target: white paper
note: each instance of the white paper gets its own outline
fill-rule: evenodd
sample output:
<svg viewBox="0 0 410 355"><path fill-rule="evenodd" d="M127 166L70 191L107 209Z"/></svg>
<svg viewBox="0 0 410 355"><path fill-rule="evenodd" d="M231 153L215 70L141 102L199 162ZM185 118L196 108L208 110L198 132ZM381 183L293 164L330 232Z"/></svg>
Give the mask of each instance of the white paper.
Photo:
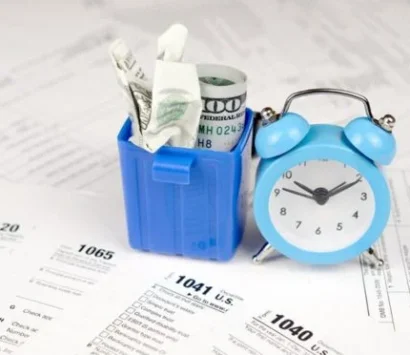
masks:
<svg viewBox="0 0 410 355"><path fill-rule="evenodd" d="M213 327L209 333L204 332L191 338L187 344L182 345L172 351L173 355L193 353L200 355L282 355L302 355L379 354L393 353L398 354L405 354L407 342L403 337L399 338L383 334L372 323L363 324L345 319L340 312L334 312L330 315L324 314L318 309L303 310L288 303L280 303L272 299L268 305L253 304L245 308L240 316L230 317L228 321ZM366 343L362 343L365 335ZM379 341L381 336L384 341Z"/></svg>
<svg viewBox="0 0 410 355"><path fill-rule="evenodd" d="M16 216L12 216L8 217L7 214L3 214L0 224L0 264L5 262L15 251L15 250L19 249L26 239L28 234L36 227L28 222L23 225L19 222L15 220Z"/></svg>
<svg viewBox="0 0 410 355"><path fill-rule="evenodd" d="M410 258L409 250L410 246L409 224L410 220L410 197L408 193L410 186L410 171L391 171L388 176L392 202L392 211L390 221L381 238L376 245L376 249L385 262L384 268L378 271L371 269L361 262L360 270L362 275L364 296L366 301L366 310L371 317L382 326L392 329L398 332L408 332L410 328Z"/></svg>
<svg viewBox="0 0 410 355"><path fill-rule="evenodd" d="M108 226L104 223L110 213L107 201L88 196L42 187L24 186L1 183L2 201L0 208L0 216L5 210L9 226L20 226L16 236L11 232L12 237L0 241L1 250L9 251L0 254L1 301L0 306L0 353L10 354L21 348L28 339L37 336L65 311L75 306L84 295L109 276L120 264L133 257L134 253L128 246L125 239L119 237L125 235L120 224L115 231L112 225ZM13 231L16 227L9 227Z"/></svg>
<svg viewBox="0 0 410 355"><path fill-rule="evenodd" d="M114 281L102 284L89 299L93 298L93 302L84 302L74 313L66 315L56 328L49 330L46 336L36 338L17 354L99 355L104 354L167 354L171 355L193 354L256 354L265 355L286 354L290 355L303 354L337 355L344 354L385 354L386 348L399 355L406 353L404 338L393 338L391 334L384 334L384 342L377 342L381 333L369 319L353 320L343 309L335 310L331 316L303 297L299 297L296 305L270 294L269 300L263 295L258 299L248 297L251 293L248 288L232 289L228 278L219 277L217 283L196 268L182 269L178 267L178 271L167 273L165 277L145 285L130 283L130 275L126 273L117 273ZM299 330L293 328L294 335L281 327L281 320L274 324L276 314L292 321ZM366 346L361 347L366 336ZM313 337L306 338L310 331ZM297 340L297 335L301 335L301 340Z"/></svg>
<svg viewBox="0 0 410 355"><path fill-rule="evenodd" d="M198 279L199 275L185 274L171 272L160 278L157 270L157 278L152 278L148 284L146 277L144 284L138 283L129 283L127 290L123 289L124 279L119 283L118 278L130 278L130 274L116 275L116 280L110 283L105 283L104 287L97 290L100 295L94 306L82 309L84 315L82 329L71 344L61 347L60 337L55 334L50 338L50 343L45 347L52 348L60 354L67 354L74 353L85 354L105 352L130 354L134 353L153 354L168 354L173 347L187 343L189 338L194 334L199 334L204 332L215 323L221 322L231 313L242 312L242 300L239 296L229 293L225 288L221 289L216 285L208 283L206 278ZM68 334L77 326L78 318L69 317L64 322L64 333ZM33 350L29 345L25 351L29 352L41 350ZM106 303L109 298L113 301L109 307ZM192 287L186 287L192 283Z"/></svg>
<svg viewBox="0 0 410 355"><path fill-rule="evenodd" d="M74 239L76 235L100 235L102 239L110 233L109 238L113 242L126 248L126 241L123 229L125 224L120 224L114 227L118 230L112 230L114 224L108 225L101 222L112 217L112 207L106 202L110 201L114 206L122 203L122 199L98 199L85 194L80 194L48 187L41 187L33 185L24 185L0 182L0 188L2 199L0 206L1 221L0 226L0 262L5 262L5 258L10 255L11 260L19 251L33 248L38 252L42 251L40 246L47 245L55 240L56 243L69 237ZM43 233L42 238L36 239L33 234ZM35 259L35 255L31 256Z"/></svg>
<svg viewBox="0 0 410 355"><path fill-rule="evenodd" d="M116 136L127 115L127 110L118 89L108 54L109 44L115 39L118 28L111 25L111 21L95 19L94 8L88 6L89 1L74 1L69 4L59 1L52 4L47 2L32 4L26 1L1 3L0 8L0 38L7 49L1 58L0 81L0 147L1 177L9 181L95 191L116 191L119 186L119 173L116 142ZM133 40L133 47L140 46L144 38L140 37L140 42Z"/></svg>

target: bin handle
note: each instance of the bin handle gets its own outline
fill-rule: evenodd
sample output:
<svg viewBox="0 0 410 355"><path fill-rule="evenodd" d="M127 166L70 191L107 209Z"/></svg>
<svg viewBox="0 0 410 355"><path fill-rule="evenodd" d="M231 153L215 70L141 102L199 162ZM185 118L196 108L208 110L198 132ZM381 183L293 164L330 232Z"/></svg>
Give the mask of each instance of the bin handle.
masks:
<svg viewBox="0 0 410 355"><path fill-rule="evenodd" d="M191 178L191 174L192 166L194 162L195 158L193 155L186 152L169 152L159 150L155 155L152 167L152 176L153 180L159 182L186 185L190 184Z"/></svg>

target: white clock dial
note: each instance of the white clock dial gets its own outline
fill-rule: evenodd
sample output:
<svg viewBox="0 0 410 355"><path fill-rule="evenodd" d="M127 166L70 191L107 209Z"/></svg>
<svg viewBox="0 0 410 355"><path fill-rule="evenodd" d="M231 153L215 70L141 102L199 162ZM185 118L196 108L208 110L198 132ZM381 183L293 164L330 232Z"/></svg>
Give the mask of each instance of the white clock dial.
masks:
<svg viewBox="0 0 410 355"><path fill-rule="evenodd" d="M355 169L340 162L331 160L311 160L302 163L285 172L272 189L269 201L269 211L271 220L277 231L286 241L301 249L314 252L329 252L339 250L349 246L359 240L371 225L375 210L375 205L373 192L369 184Z"/></svg>

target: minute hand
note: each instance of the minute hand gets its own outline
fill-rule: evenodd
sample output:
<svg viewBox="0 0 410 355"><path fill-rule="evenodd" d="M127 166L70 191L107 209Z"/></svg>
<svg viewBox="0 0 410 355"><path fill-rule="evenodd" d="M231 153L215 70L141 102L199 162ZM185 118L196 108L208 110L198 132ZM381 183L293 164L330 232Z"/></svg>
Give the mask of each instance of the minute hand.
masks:
<svg viewBox="0 0 410 355"><path fill-rule="evenodd" d="M331 197L335 195L352 187L358 183L361 182L361 177L353 182L345 185L341 187L340 188L335 190L328 195L328 197Z"/></svg>

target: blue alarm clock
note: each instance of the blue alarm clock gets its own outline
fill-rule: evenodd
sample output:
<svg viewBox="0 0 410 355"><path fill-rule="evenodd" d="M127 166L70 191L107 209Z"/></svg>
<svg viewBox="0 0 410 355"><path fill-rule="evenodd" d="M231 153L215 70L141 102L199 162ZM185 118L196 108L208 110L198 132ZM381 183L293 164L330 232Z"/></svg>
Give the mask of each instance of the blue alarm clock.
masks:
<svg viewBox="0 0 410 355"><path fill-rule="evenodd" d="M260 263L275 251L299 262L311 264L334 264L341 263L365 253L382 265L383 261L377 255L372 247L381 235L388 221L390 212L390 194L387 182L380 167L391 163L395 155L396 145L392 132L395 122L394 117L388 114L379 119L373 117L368 100L363 96L349 91L325 88L318 88L296 92L288 97L281 113L277 115L270 107L261 110L262 124L255 136L255 149L261 159L258 166L254 194L253 210L256 224L266 243L253 258L256 263ZM295 98L316 93L337 94L360 100L365 106L366 115L353 119L344 127L331 124L310 124L300 114L288 112L291 103Z"/></svg>

